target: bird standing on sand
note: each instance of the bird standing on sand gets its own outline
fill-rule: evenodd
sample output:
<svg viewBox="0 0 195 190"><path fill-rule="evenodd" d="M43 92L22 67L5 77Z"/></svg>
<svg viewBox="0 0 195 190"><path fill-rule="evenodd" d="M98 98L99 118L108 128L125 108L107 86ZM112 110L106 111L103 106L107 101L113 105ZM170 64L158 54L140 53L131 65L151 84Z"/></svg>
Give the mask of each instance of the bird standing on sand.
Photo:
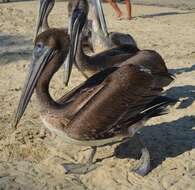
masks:
<svg viewBox="0 0 195 190"><path fill-rule="evenodd" d="M169 98L159 96L162 90L154 88L156 82L155 78L150 69L135 64L125 64L119 67L115 66L104 70L91 77L85 82L68 93L57 101L54 101L49 92L49 84L54 74L61 66L67 56L72 56L74 54L68 54L69 46L71 52L72 50L69 39L68 31L63 29L50 29L37 36L33 52L32 61L27 80L23 89L13 125L16 127L24 112L32 96L34 89L36 89L37 98L41 106L41 119L46 127L64 140L64 142L92 147L92 151L86 164L64 164L66 173L86 173L98 166L92 161L97 148L108 144L120 141L122 139L134 136L137 131L144 127L143 123L150 118L162 115L166 106L172 102ZM143 163L135 170L138 174L145 175L149 170L150 163L149 154L146 147L143 147L142 152ZM74 13L75 18L83 18L83 13L78 3L77 9ZM149 61L147 60L138 60L144 62L146 66ZM73 60L71 57L67 60Z"/></svg>

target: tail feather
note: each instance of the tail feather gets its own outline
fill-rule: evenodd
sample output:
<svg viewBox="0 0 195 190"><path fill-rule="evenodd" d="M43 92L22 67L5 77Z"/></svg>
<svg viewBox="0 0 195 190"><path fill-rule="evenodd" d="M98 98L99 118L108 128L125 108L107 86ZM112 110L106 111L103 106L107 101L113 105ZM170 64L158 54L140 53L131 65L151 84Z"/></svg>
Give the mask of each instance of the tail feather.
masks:
<svg viewBox="0 0 195 190"><path fill-rule="evenodd" d="M159 96L157 97L150 103L146 106L146 110L148 108L154 107L152 106L156 106L160 104L167 104L172 105L176 103L177 102L179 101L176 99L171 98L166 96Z"/></svg>
<svg viewBox="0 0 195 190"><path fill-rule="evenodd" d="M167 104L161 104L154 106L154 107L147 110L140 114L142 120L143 119L148 119L154 117L156 117L167 114L168 113L167 106L166 108Z"/></svg>
<svg viewBox="0 0 195 190"><path fill-rule="evenodd" d="M164 96L160 96L156 98L153 101L147 105L144 110L133 118L128 118L130 119L126 120L124 124L127 125L131 125L136 123L142 120L147 120L153 117L156 117L167 114L168 112L167 107L168 105L172 105L176 103L177 101L178 100L174 99Z"/></svg>
<svg viewBox="0 0 195 190"><path fill-rule="evenodd" d="M147 105L145 110L141 113L140 112L140 116L144 119L144 118L147 119L154 117L155 117L167 114L168 112L167 107L168 105L172 105L176 103L178 100L170 98L171 97L162 96L158 96L160 97L155 98L151 103Z"/></svg>

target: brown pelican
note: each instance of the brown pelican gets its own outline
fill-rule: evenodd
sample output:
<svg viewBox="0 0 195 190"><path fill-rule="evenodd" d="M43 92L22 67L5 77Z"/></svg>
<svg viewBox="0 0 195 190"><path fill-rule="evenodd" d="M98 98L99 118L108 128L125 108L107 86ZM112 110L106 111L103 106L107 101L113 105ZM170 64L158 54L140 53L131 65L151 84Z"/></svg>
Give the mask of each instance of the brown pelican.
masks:
<svg viewBox="0 0 195 190"><path fill-rule="evenodd" d="M86 16L84 16L87 12L84 5L84 9L74 9L75 14L81 14L82 17L77 18L73 15L71 22L71 45L73 52L68 52L71 54L75 54L70 57L75 57L75 59L65 63L65 70L69 72L65 72L65 83L67 86L69 79L70 75L66 75L71 73L72 63L74 62L76 66L86 78L91 76L96 73L105 69L116 65L116 63L118 67L121 64L138 64L139 66L143 66L150 70L156 79L156 84L155 88L162 88L168 85L173 81L173 77L169 74L164 61L160 55L156 52L151 50L139 50L136 46L132 45L125 45L114 48L104 51L100 53L89 56L83 51L81 38L82 34L80 31L82 31L82 27L85 22ZM144 60L147 60L147 64L145 64ZM139 65L143 63L145 65ZM79 1L85 2L84 0Z"/></svg>
<svg viewBox="0 0 195 190"><path fill-rule="evenodd" d="M93 48L95 52L100 52L114 47L118 47L122 45L130 45L137 46L136 42L132 36L131 35L118 32L108 32L107 27L106 21L104 16L103 9L101 4L101 0L94 0L96 1L90 0L93 8L92 15L92 40Z"/></svg>
<svg viewBox="0 0 195 190"><path fill-rule="evenodd" d="M68 31L63 29L50 29L37 36L33 50L32 61L26 82L24 86L14 121L13 126L16 127L24 112L28 104L35 88L41 108L41 118L45 126L68 143L92 147L92 151L87 164L64 164L66 173L85 173L97 167L97 164L92 164L93 159L97 147L120 141L122 139L134 136L137 131L144 127L144 122L150 118L162 115L166 106L173 101L168 98L159 96L162 89L155 89L156 79L151 70L141 65L147 65L150 60L144 59L139 59L140 64L125 64L118 67L117 66L108 68L96 74L64 96L57 101L52 98L49 92L49 84L54 74L60 67L63 63L67 55L70 56L69 60L73 60L72 54L68 54L69 47L74 48L70 45ZM142 155L143 162L135 171L143 176L148 172L150 163L148 150L143 146ZM74 16L80 17L82 20L83 15L83 11L76 11ZM76 8L79 10L79 6Z"/></svg>

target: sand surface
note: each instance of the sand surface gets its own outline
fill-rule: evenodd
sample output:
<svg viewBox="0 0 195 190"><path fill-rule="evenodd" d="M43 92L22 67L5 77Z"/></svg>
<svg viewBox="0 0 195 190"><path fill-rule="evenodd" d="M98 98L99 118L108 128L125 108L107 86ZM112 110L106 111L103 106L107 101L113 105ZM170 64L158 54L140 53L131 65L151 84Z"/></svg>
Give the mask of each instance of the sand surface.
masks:
<svg viewBox="0 0 195 190"><path fill-rule="evenodd" d="M183 9L195 9L195 1L193 0L131 0L132 3L144 5L155 5L162 6L171 7Z"/></svg>
<svg viewBox="0 0 195 190"><path fill-rule="evenodd" d="M96 158L107 158L102 161L99 168L85 175L65 175L62 168L61 163L68 162L83 161L88 150L83 147L69 145L65 144L58 139L52 137L42 129L43 126L39 118L39 106L34 95L25 115L22 119L16 132L10 126L13 113L17 106L24 80L26 71L30 62L32 47L32 43L36 14L36 2L18 2L20 3L1 4L0 7L0 189L12 190L27 190L52 189L81 190L85 189L94 190L163 190L167 189L172 190L195 190L195 184L195 85L195 13L178 9L147 6L133 6L134 21L115 21L112 9L107 5L105 5L107 19L110 31L119 31L133 34L141 49L153 49L159 52L165 60L170 71L177 76L174 83L170 85L166 92L171 97L179 98L180 102L170 109L170 114L151 120L141 134L151 153L152 170L146 177L141 177L133 173L129 172L129 168L134 166L137 162L139 150L136 143L133 138L129 143L110 146L99 149ZM51 26L62 27L66 25L66 4L63 2L57 2L49 20ZM62 77L62 69L55 76L51 86L52 93L55 98L60 97L67 89L63 88ZM70 88L80 83L83 79L81 75L75 70L72 78ZM112 153L116 156L111 157Z"/></svg>

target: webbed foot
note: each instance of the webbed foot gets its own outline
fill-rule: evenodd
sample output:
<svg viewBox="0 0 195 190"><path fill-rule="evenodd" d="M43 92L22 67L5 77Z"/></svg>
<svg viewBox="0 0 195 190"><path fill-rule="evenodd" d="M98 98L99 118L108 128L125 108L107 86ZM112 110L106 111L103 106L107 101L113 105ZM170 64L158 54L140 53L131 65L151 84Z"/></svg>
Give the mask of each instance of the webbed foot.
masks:
<svg viewBox="0 0 195 190"><path fill-rule="evenodd" d="M140 137L140 135L138 132L135 137L136 137L137 140L142 147L141 152L142 154L138 164L135 168L134 168L130 170L142 176L145 176L150 170L150 155L148 150L146 146Z"/></svg>
<svg viewBox="0 0 195 190"><path fill-rule="evenodd" d="M95 169L99 166L100 166L100 164L90 163L92 164L86 163L88 164L76 164L70 163L66 163L64 164L63 165L64 169L66 174L85 174L89 172L94 170Z"/></svg>
<svg viewBox="0 0 195 190"><path fill-rule="evenodd" d="M139 161L139 162L138 166L137 166L130 171L132 171L142 176L144 176L149 172L150 168L150 155L148 150L146 150L148 149L144 147L143 149L142 147L142 155Z"/></svg>
<svg viewBox="0 0 195 190"><path fill-rule="evenodd" d="M97 147L90 147L92 148L88 156L87 162L84 164L79 164L67 163L63 164L64 168L66 174L85 174L97 168L100 164L94 163L93 164L93 159L97 149Z"/></svg>

